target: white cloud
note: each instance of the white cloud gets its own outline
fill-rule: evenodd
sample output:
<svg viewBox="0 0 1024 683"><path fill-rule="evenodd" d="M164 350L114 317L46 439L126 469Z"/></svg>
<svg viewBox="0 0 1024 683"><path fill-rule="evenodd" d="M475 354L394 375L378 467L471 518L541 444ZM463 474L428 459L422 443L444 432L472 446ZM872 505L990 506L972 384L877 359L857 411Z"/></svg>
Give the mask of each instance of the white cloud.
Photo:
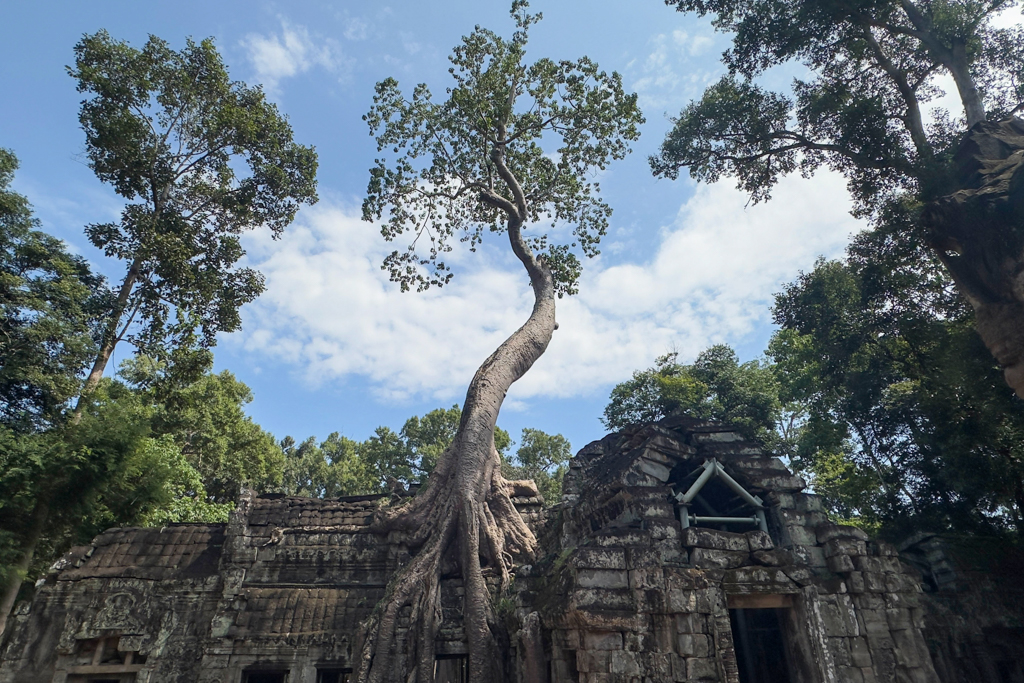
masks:
<svg viewBox="0 0 1024 683"><path fill-rule="evenodd" d="M345 58L336 42L324 39L318 43L304 26L292 26L282 18L280 35L273 34L269 35L251 34L241 41L256 72L256 76L268 93L276 95L281 81L307 71L316 66L335 72L340 72L343 78L347 76L351 61Z"/></svg>
<svg viewBox="0 0 1024 683"><path fill-rule="evenodd" d="M559 328L546 354L512 390L509 399L519 402L538 396L581 396L620 380L672 347L688 359L713 342L738 341L768 320L772 294L801 270L810 268L818 254L836 255L860 225L847 214L849 203L842 178L823 172L813 179L784 178L770 203L744 208L746 197L725 185L703 186L682 207L674 224L664 228L657 253L646 263L591 262L581 284L581 295L558 301ZM279 243L259 236L249 240L250 260L267 275L268 291L245 311L244 333L223 340L255 354L267 354L292 363L310 383L333 382L354 375L365 377L384 400L414 397L451 400L459 397L479 363L527 318L532 302L524 273L486 251L461 258L462 268L450 286L424 294L400 293L378 266L388 249L374 227L359 220L354 210L336 205L307 211Z"/></svg>
<svg viewBox="0 0 1024 683"><path fill-rule="evenodd" d="M677 28L670 33L657 34L648 41L653 50L639 63L632 61L626 70L634 77L632 88L640 95L641 105L645 110L661 108L668 104L697 97L710 82L713 75L722 69L716 62L698 58L705 54L715 43L711 29L701 29L696 35ZM713 70L707 69L711 64Z"/></svg>

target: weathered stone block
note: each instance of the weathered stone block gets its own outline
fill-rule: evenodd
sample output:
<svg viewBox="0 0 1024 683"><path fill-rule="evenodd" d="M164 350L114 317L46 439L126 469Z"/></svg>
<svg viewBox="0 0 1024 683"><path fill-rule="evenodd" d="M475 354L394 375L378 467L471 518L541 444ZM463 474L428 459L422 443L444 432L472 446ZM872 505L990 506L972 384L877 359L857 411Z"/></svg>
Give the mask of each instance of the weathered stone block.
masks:
<svg viewBox="0 0 1024 683"><path fill-rule="evenodd" d="M847 538L868 542L869 537L863 530L857 527L849 525L839 525L832 523L824 523L816 526L815 531L818 540L818 544L823 545L832 539Z"/></svg>
<svg viewBox="0 0 1024 683"><path fill-rule="evenodd" d="M748 551L731 551L698 547L692 549L690 553L690 561L695 567L721 569L729 569L742 566L750 562L750 555Z"/></svg>
<svg viewBox="0 0 1024 683"><path fill-rule="evenodd" d="M611 657L611 652L606 650L578 650L576 653L576 666L578 671L583 673L596 672L609 672Z"/></svg>
<svg viewBox="0 0 1024 683"><path fill-rule="evenodd" d="M827 565L830 570L836 573L849 573L855 571L855 566L852 558L847 555L833 555L827 557Z"/></svg>
<svg viewBox="0 0 1024 683"><path fill-rule="evenodd" d="M623 650L611 651L610 673L622 675L638 675L640 672L640 668L634 653Z"/></svg>
<svg viewBox="0 0 1024 683"><path fill-rule="evenodd" d="M628 569L652 569L660 567L660 553L655 549L648 547L631 547L626 550L626 558Z"/></svg>
<svg viewBox="0 0 1024 683"><path fill-rule="evenodd" d="M786 547L793 556L795 563L804 565L814 568L825 568L827 564L823 548L818 547L811 545L798 545Z"/></svg>
<svg viewBox="0 0 1024 683"><path fill-rule="evenodd" d="M859 594L864 593L866 589L863 574L857 571L850 572L846 578L846 583L848 591L853 594Z"/></svg>
<svg viewBox="0 0 1024 683"><path fill-rule="evenodd" d="M839 683L864 683L862 672L859 668L844 666L846 667L838 667L837 671Z"/></svg>
<svg viewBox="0 0 1024 683"><path fill-rule="evenodd" d="M839 555L860 556L866 555L867 551L865 542L861 540L850 538L833 538L826 542L824 546L825 550L825 556L830 557Z"/></svg>
<svg viewBox="0 0 1024 683"><path fill-rule="evenodd" d="M851 654L852 665L858 667L870 667L872 662L866 638L861 637L849 638L849 643Z"/></svg>
<svg viewBox="0 0 1024 683"><path fill-rule="evenodd" d="M694 612L688 613L677 614L675 618L676 622L676 629L679 633L686 634L699 634L707 632L707 618L702 614Z"/></svg>
<svg viewBox="0 0 1024 683"><path fill-rule="evenodd" d="M712 658L705 658L695 657L686 659L687 665L687 681L718 681L718 673L716 661Z"/></svg>
<svg viewBox="0 0 1024 683"><path fill-rule="evenodd" d="M692 590L686 590L678 588L671 588L667 590L667 608L670 613L690 613L696 610L696 593Z"/></svg>
<svg viewBox="0 0 1024 683"><path fill-rule="evenodd" d="M748 552L749 546L746 536L740 533L728 532L701 527L689 527L682 530L681 539L682 544L687 547Z"/></svg>
<svg viewBox="0 0 1024 683"><path fill-rule="evenodd" d="M791 494L792 503L789 507L794 507L799 510L819 512L823 511L823 506L822 499L818 496L814 494L798 493Z"/></svg>
<svg viewBox="0 0 1024 683"><path fill-rule="evenodd" d="M790 545L815 546L817 542L814 532L806 527L798 524L790 524L784 526L785 545Z"/></svg>
<svg viewBox="0 0 1024 683"><path fill-rule="evenodd" d="M842 667L847 666L852 666L852 660L848 643L848 638L844 637L828 637L828 647L835 664Z"/></svg>
<svg viewBox="0 0 1024 683"><path fill-rule="evenodd" d="M653 569L630 570L628 573L629 579L629 586L634 590L644 591L652 589L663 589L665 584L664 578L661 570L659 568Z"/></svg>
<svg viewBox="0 0 1024 683"><path fill-rule="evenodd" d="M779 548L780 549L762 550L756 550L751 553L751 558L756 562L763 565L780 567L793 564L793 558L791 554L788 550Z"/></svg>
<svg viewBox="0 0 1024 683"><path fill-rule="evenodd" d="M577 571L576 578L576 584L581 587L586 588L597 588L610 589L625 588L629 586L629 579L628 572L624 570L582 569Z"/></svg>
<svg viewBox="0 0 1024 683"><path fill-rule="evenodd" d="M582 547L577 549L571 559L571 565L581 569L610 569L619 570L626 569L626 554L624 548Z"/></svg>
<svg viewBox="0 0 1024 683"><path fill-rule="evenodd" d="M639 462L641 471L653 477L661 482L666 482L669 478L671 470L664 464L650 460L646 458L641 458Z"/></svg>
<svg viewBox="0 0 1024 683"><path fill-rule="evenodd" d="M677 645L676 649L680 656L687 657L706 657L710 656L709 640L708 636L701 634L681 634L677 636Z"/></svg>
<svg viewBox="0 0 1024 683"><path fill-rule="evenodd" d="M625 588L618 589L582 588L574 591L572 595L574 601L578 607L593 610L618 610L633 611L635 607L632 592Z"/></svg>
<svg viewBox="0 0 1024 683"><path fill-rule="evenodd" d="M770 536L767 532L760 530L753 530L745 533L750 551L769 550L774 549L774 544Z"/></svg>
<svg viewBox="0 0 1024 683"><path fill-rule="evenodd" d="M623 649L623 634L620 632L585 632L583 635L583 647L588 650L619 650Z"/></svg>

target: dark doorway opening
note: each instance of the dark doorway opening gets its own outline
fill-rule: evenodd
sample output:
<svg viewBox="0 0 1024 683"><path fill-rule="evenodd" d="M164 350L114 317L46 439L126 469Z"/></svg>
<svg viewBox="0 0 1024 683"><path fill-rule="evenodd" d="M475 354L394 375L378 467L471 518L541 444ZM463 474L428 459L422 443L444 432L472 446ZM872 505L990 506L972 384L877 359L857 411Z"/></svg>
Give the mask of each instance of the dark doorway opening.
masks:
<svg viewBox="0 0 1024 683"><path fill-rule="evenodd" d="M440 655L436 658L434 670L434 683L468 683L468 655Z"/></svg>
<svg viewBox="0 0 1024 683"><path fill-rule="evenodd" d="M739 673L740 683L791 683L784 631L784 621L787 610L783 608L761 609L730 609L730 618Z"/></svg>
<svg viewBox="0 0 1024 683"><path fill-rule="evenodd" d="M244 673L243 678L243 683L286 683L288 676L288 670L251 670Z"/></svg>

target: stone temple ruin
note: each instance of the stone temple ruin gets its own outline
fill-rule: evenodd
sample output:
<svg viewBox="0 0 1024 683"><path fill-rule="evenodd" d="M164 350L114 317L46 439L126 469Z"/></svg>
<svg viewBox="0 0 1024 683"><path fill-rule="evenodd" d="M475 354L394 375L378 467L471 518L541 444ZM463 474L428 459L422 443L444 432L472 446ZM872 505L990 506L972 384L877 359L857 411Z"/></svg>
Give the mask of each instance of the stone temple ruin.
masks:
<svg viewBox="0 0 1024 683"><path fill-rule="evenodd" d="M519 567L512 595L500 596L500 611L514 627L508 645L509 680L531 683L653 683L676 681L735 683L1024 683L1024 589L1019 574L980 573L958 559L947 539L922 534L900 547L870 540L860 529L829 523L818 500L783 464L723 425L674 417L611 435L582 449L571 463L561 504L544 510L536 497L513 501L541 538L542 550L534 565ZM380 496L325 500L246 494L226 525L179 524L159 529L113 528L62 558L40 584L33 600L18 607L0 649L0 683L85 683L191 681L210 683L341 683L350 679L360 641L360 625L383 595L389 578L410 556L399 534L375 535L368 525ZM464 682L466 651L461 629L460 579L443 579L443 627L438 635L435 682Z"/></svg>

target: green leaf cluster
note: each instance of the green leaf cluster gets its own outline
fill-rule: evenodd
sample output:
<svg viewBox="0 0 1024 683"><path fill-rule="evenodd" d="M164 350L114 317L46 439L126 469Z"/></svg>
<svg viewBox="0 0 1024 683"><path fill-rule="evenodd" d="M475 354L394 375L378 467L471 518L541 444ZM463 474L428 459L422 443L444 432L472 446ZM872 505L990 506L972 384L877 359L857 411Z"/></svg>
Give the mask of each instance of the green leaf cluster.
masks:
<svg viewBox="0 0 1024 683"><path fill-rule="evenodd" d="M67 69L84 95L79 118L86 137L86 155L95 174L128 201L119 222L87 226L87 237L107 255L131 264L106 338L125 337L119 326L135 325L128 339L151 355L159 355L164 347L211 346L218 331L233 331L240 326L239 308L263 292L263 278L257 271L235 265L244 253L238 238L244 231L266 225L276 237L292 221L300 205L316 201L316 151L293 142L291 126L259 89L231 79L212 40L188 41L183 51L172 50L166 42L152 35L140 50L101 31L84 37L75 47L75 65Z"/></svg>
<svg viewBox="0 0 1024 683"><path fill-rule="evenodd" d="M82 367L95 355L95 320L106 312L108 304L103 288L103 278L93 273L84 259L69 253L62 242L41 231L26 198L9 189L18 163L13 153L0 147L0 424L20 432L31 432L58 423L68 400L77 395Z"/></svg>
<svg viewBox="0 0 1024 683"><path fill-rule="evenodd" d="M626 155L643 122L634 94L625 93L618 73L607 74L589 59L525 61L529 27L542 17L526 13L527 3L517 0L511 9L517 28L510 40L479 26L453 50L449 72L452 78L445 101L436 102L426 84L418 84L407 97L393 78L377 83L373 106L365 118L383 156L375 161L362 211L365 220L383 220L381 232L388 241L408 239L408 246L389 255L382 266L403 289L446 285L452 276L444 258L458 238L475 250L487 232L504 233L510 219L529 229L525 242L550 265L558 294L574 293L581 267L577 255L595 256L612 210L600 199L600 187L591 174ZM548 230L535 224L549 220Z"/></svg>
<svg viewBox="0 0 1024 683"><path fill-rule="evenodd" d="M1004 383L999 370L972 327L970 311L935 258L907 226L907 213L889 215L885 228L856 236L844 261L823 261L776 296L775 321L782 326L768 348L783 389L782 397L805 405L806 419L794 461L830 499L834 510L845 516L859 516L892 530L933 529L982 530L1021 529L1024 495L1024 405Z"/></svg>
<svg viewBox="0 0 1024 683"><path fill-rule="evenodd" d="M790 406L784 405L779 396L780 387L770 364L759 359L740 364L735 352L728 345L715 345L700 353L692 365L679 364L676 352L658 358L654 367L634 373L631 379L613 387L602 421L608 429L618 430L630 425L654 421L675 413L684 413L700 419L716 420L732 424L746 437L784 454L789 450L789 439L783 428Z"/></svg>
<svg viewBox="0 0 1024 683"><path fill-rule="evenodd" d="M831 0L667 0L679 10L712 16L716 28L732 37L732 46L721 57L729 72L682 111L651 164L655 174L673 178L685 167L694 178L711 182L728 175L756 202L767 198L780 177L797 170L806 175L823 166L844 174L860 214L874 214L907 191L927 200L950 191L951 149L966 128L987 117L1001 119L1024 104L1024 27L994 28L991 17L1014 4L1005 0L878 0L850 2ZM926 114L942 94L937 77L952 76L964 109L939 115L929 124ZM757 82L770 69L787 65L801 68L789 92L773 92Z"/></svg>

